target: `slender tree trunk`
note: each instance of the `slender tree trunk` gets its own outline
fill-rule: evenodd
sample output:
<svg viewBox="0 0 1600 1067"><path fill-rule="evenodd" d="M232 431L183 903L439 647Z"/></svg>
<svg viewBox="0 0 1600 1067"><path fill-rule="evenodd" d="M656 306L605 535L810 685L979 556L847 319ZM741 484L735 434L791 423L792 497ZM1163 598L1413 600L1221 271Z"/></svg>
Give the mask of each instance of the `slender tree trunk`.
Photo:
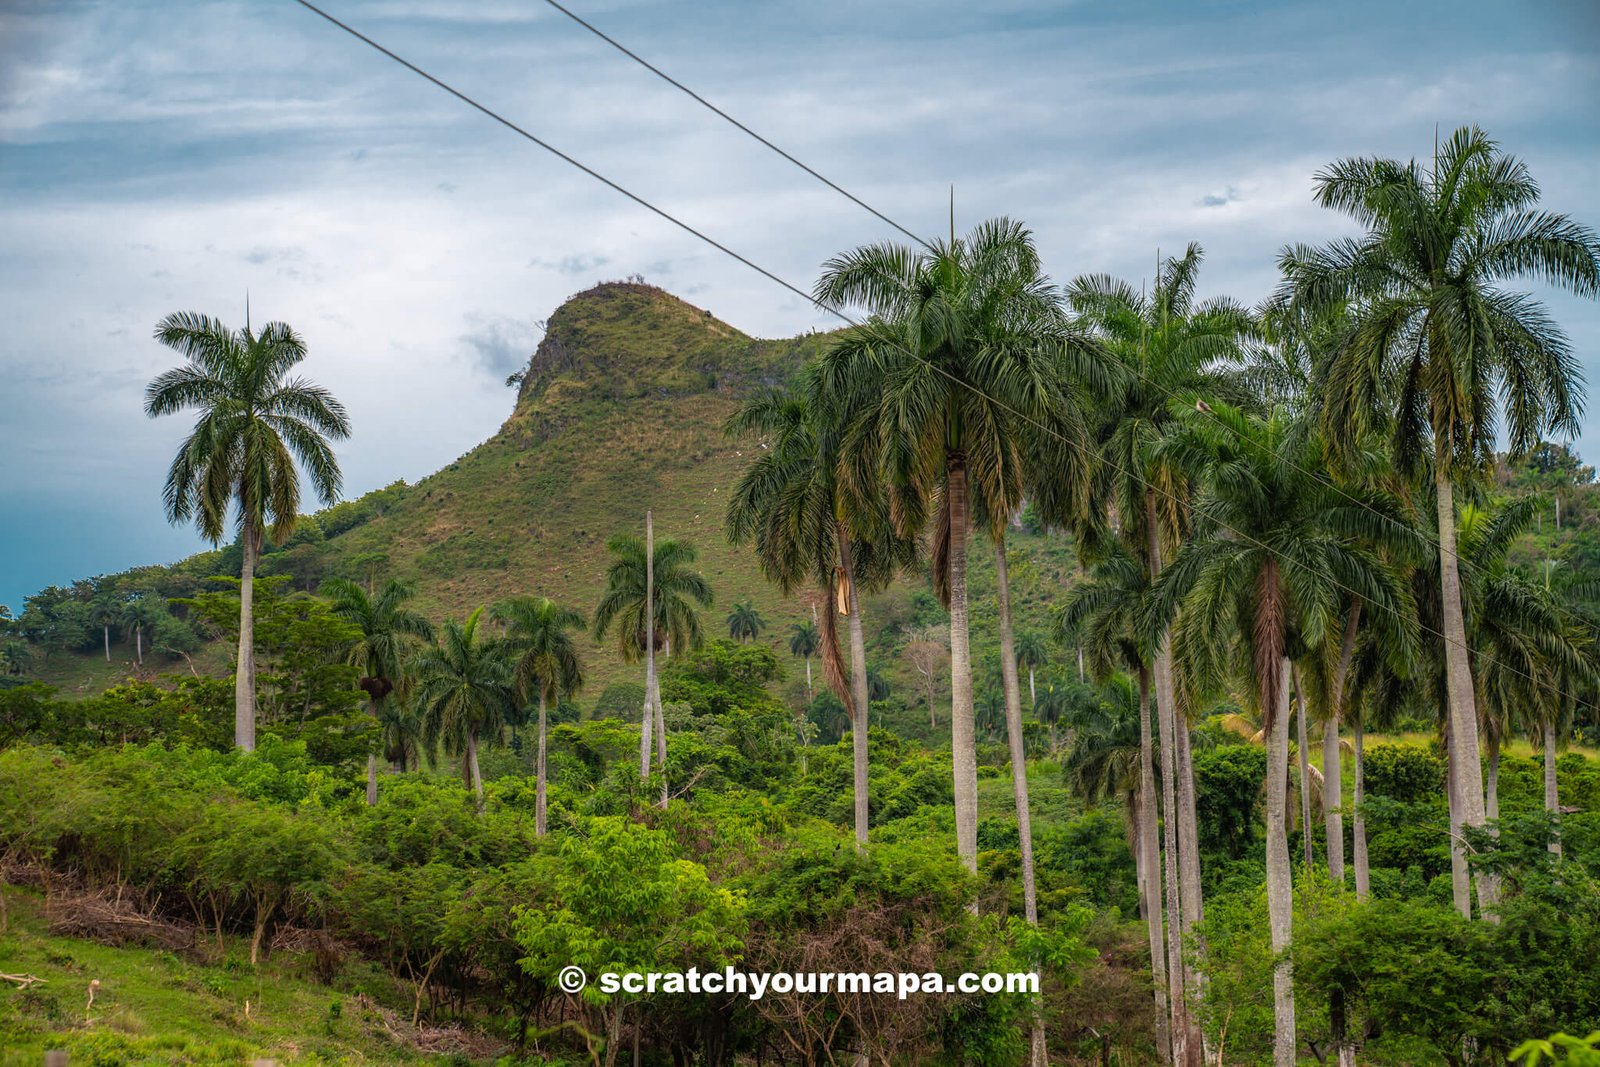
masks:
<svg viewBox="0 0 1600 1067"><path fill-rule="evenodd" d="M1464 866L1464 844L1460 836L1461 826L1480 827L1485 819L1483 779L1479 758L1478 729L1474 688L1466 640L1456 541L1456 532L1447 438L1439 435L1436 456L1435 475L1440 546L1441 585L1452 764L1456 771L1458 809L1452 813L1451 838L1452 853L1461 853ZM1493 903L1494 891L1491 878L1479 875L1478 890L1480 908ZM1470 903L1464 913L1470 915Z"/></svg>
<svg viewBox="0 0 1600 1067"><path fill-rule="evenodd" d="M1084 657L1081 643L1076 646L1077 673L1080 684L1084 683L1085 679Z"/></svg>
<svg viewBox="0 0 1600 1067"><path fill-rule="evenodd" d="M1180 859L1182 846L1180 839L1182 820L1177 799L1177 703L1169 631L1161 633L1154 660L1156 710L1161 748L1162 816L1167 935L1169 1007L1171 1013L1174 1063L1187 1067L1200 1050L1189 1016L1185 994L1189 969L1182 950L1182 917L1184 913L1181 896ZM1163 568L1159 526L1153 492L1147 490L1145 499L1148 561L1152 585Z"/></svg>
<svg viewBox="0 0 1600 1067"><path fill-rule="evenodd" d="M667 761L667 735L662 701L660 695L659 672L652 678L652 703L654 711L657 767L661 782L659 805L663 811L669 806L669 791Z"/></svg>
<svg viewBox="0 0 1600 1067"><path fill-rule="evenodd" d="M1364 722L1358 718L1354 724L1353 787L1352 801L1353 813L1353 856L1356 894L1359 900L1366 900L1370 894L1370 874L1363 806L1364 802Z"/></svg>
<svg viewBox="0 0 1600 1067"><path fill-rule="evenodd" d="M1554 817L1559 825L1560 812L1556 768L1556 726L1553 717L1543 725L1543 775L1544 809ZM1548 850L1559 858L1562 854L1562 845L1558 829L1548 844Z"/></svg>
<svg viewBox="0 0 1600 1067"><path fill-rule="evenodd" d="M111 662L110 646L109 641L109 624L102 624L105 654L105 659L107 663Z"/></svg>
<svg viewBox="0 0 1600 1067"><path fill-rule="evenodd" d="M977 776L971 664L970 656L966 542L969 522L966 473L963 457L953 455L948 458L946 492L950 512L949 567L952 679L952 749L954 798L958 853L962 863L974 874L977 869Z"/></svg>
<svg viewBox="0 0 1600 1067"><path fill-rule="evenodd" d="M1036 676L1035 667L1030 664L1028 673L1030 690L1030 713L1034 712L1037 706L1036 687Z"/></svg>
<svg viewBox="0 0 1600 1067"><path fill-rule="evenodd" d="M1294 996L1289 961L1280 955L1288 948L1292 934L1292 880L1287 839L1288 724L1290 713L1290 663L1285 657L1282 662L1277 706L1268 733L1266 870L1271 948L1276 958L1273 975L1275 1032L1273 1061L1276 1067L1294 1067L1297 1047Z"/></svg>
<svg viewBox="0 0 1600 1067"><path fill-rule="evenodd" d="M1157 1045L1163 1062L1172 1062L1172 1045L1168 1000L1167 962L1163 934L1162 875L1159 856L1157 803L1154 770L1154 746L1151 731L1150 672L1142 666L1138 673L1139 690L1140 742L1139 817L1142 863L1145 873L1146 922L1150 947L1152 977L1157 1008Z"/></svg>
<svg viewBox="0 0 1600 1067"><path fill-rule="evenodd" d="M813 700L813 686L812 677L811 656L807 655L805 659L807 698L808 705Z"/></svg>
<svg viewBox="0 0 1600 1067"><path fill-rule="evenodd" d="M370 808L376 805L378 796L377 767L377 752L371 752L368 757L367 766L367 803ZM370 716L377 722L378 717L377 702L369 700L368 708Z"/></svg>
<svg viewBox="0 0 1600 1067"><path fill-rule="evenodd" d="M475 796L477 808L481 812L483 808L483 787L478 758L477 743L477 733L475 729L470 731L467 736L467 749L466 753L470 787Z"/></svg>
<svg viewBox="0 0 1600 1067"><path fill-rule="evenodd" d="M1454 732L1447 721L1445 725L1444 740L1447 776L1446 786L1451 844L1452 899L1457 911L1467 917L1471 917L1471 883L1464 849L1459 836L1462 823L1458 763L1451 739Z"/></svg>
<svg viewBox="0 0 1600 1067"><path fill-rule="evenodd" d="M1486 819L1492 821L1499 819L1498 791L1498 778L1501 753L1499 739L1491 734L1488 740L1488 772L1486 784Z"/></svg>
<svg viewBox="0 0 1600 1067"><path fill-rule="evenodd" d="M655 618L653 608L654 599L653 578L653 520L651 511L646 512L646 595L643 613L646 642L646 677L644 702L642 713L640 756L640 781L646 781L649 777L652 752L652 732L654 723L653 706L656 672L654 630Z"/></svg>
<svg viewBox="0 0 1600 1067"><path fill-rule="evenodd" d="M1302 842L1305 868L1309 874L1314 865L1314 846L1311 828L1312 809L1307 714L1307 703L1301 680L1299 668L1295 666L1293 676L1295 693L1298 770L1299 774Z"/></svg>
<svg viewBox="0 0 1600 1067"><path fill-rule="evenodd" d="M1020 850L1025 916L1030 925L1038 925L1038 915L1027 769L1015 644L1009 596L1009 584L1004 529L995 542L996 574L1002 673L1007 731ZM1036 1003L1033 1010L1030 1031L1030 1067L1046 1067L1047 1053L1042 1016ZM1030 668L1030 691L1032 684L1032 672Z"/></svg>
<svg viewBox="0 0 1600 1067"><path fill-rule="evenodd" d="M138 623L134 627L136 639L136 656L138 664L142 667L142 624Z"/></svg>
<svg viewBox="0 0 1600 1067"><path fill-rule="evenodd" d="M1345 859L1342 818L1342 763L1340 747L1340 728L1347 700L1346 691L1361 611L1361 602L1356 600L1348 613L1331 684L1329 715L1323 731L1323 807L1327 857L1330 880L1343 886L1345 878Z"/></svg>
<svg viewBox="0 0 1600 1067"><path fill-rule="evenodd" d="M539 709L536 763L535 831L537 836L543 836L547 830L547 700L542 685L539 694Z"/></svg>
<svg viewBox="0 0 1600 1067"><path fill-rule="evenodd" d="M253 578L257 560L259 538L254 517L246 517L242 534L243 552L240 593L240 630L235 685L235 746L247 752L253 751L256 744L256 718L253 609Z"/></svg>
<svg viewBox="0 0 1600 1067"><path fill-rule="evenodd" d="M836 525L836 537L841 567L845 578L851 657L851 694L854 714L852 718L852 768L854 799L855 836L857 849L866 849L870 817L869 792L869 698L864 633L859 594L854 578L853 559L848 532L842 523Z"/></svg>

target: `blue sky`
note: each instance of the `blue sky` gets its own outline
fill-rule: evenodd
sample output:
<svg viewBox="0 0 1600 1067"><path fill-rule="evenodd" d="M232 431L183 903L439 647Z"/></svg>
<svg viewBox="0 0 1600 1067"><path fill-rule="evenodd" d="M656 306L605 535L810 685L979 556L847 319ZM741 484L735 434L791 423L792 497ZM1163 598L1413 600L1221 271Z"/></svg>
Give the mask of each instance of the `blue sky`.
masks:
<svg viewBox="0 0 1600 1067"><path fill-rule="evenodd" d="M287 0L259 2L12 0L0 9L0 559L0 602L16 607L40 585L179 557L203 546L195 533L166 525L159 498L166 465L188 422L142 416L143 384L176 360L149 337L157 319L184 308L241 321L248 290L254 319L291 322L312 349L306 369L349 405L356 433L341 452L349 495L434 471L494 432L513 402L503 377L525 361L550 310L593 282L639 273L750 333L775 337L829 324L819 312L440 93ZM1136 281L1151 274L1157 251L1205 245L1202 291L1256 302L1273 287L1276 249L1345 232L1343 222L1309 202L1312 172L1343 155L1426 155L1435 129L1476 121L1531 165L1551 207L1600 227L1600 9L1589 3L1263 3L679 2L574 0L570 6L900 222L928 233L945 228L952 183L959 228L1001 212L1030 223L1055 277L1104 270ZM663 85L537 0L325 0L333 13L806 289L822 261L842 248L892 235L885 226ZM1600 306L1557 295L1550 305L1600 384ZM1578 449L1600 459L1600 403L1591 403Z"/></svg>

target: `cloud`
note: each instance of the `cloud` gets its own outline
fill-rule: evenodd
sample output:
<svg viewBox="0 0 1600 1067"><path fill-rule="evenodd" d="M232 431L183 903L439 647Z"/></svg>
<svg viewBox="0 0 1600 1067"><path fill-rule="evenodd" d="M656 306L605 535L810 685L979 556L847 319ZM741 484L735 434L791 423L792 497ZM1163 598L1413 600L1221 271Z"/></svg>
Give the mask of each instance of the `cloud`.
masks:
<svg viewBox="0 0 1600 1067"><path fill-rule="evenodd" d="M570 294L603 278L643 273L753 335L776 337L837 325L826 314L492 122L294 5L192 4L176 24L163 0L0 3L0 317L8 326L0 357L0 453L25 457L0 469L0 500L103 499L99 520L133 546L177 545L160 512L160 480L188 421L142 416L142 384L175 359L149 337L162 315L191 308L240 322L248 291L254 317L292 322L311 345L305 372L346 401L356 432L340 453L351 493L431 472L491 435L512 406L503 378L525 364L543 320ZM1600 192L1590 179L1598 137L1575 100L1595 100L1600 82L1595 16L1573 2L1514 9L1482 0L1443 20L1440 5L1158 5L1161 10L1052 2L751 5L715 0L691 8L652 0L595 0L596 24L916 233L946 230L953 185L958 228L1001 213L1028 221L1056 278L1103 270L1138 284L1157 257L1197 239L1208 251L1200 290L1255 302L1271 290L1279 246L1349 232L1349 223L1311 202L1311 174L1330 160L1353 154L1425 154L1434 129L1476 119L1531 164L1553 208L1600 224ZM540 5L404 0L341 0L340 17L806 292L825 259L856 244L900 235ZM1600 307L1558 297L1550 306L1600 382ZM0 602L60 571L23 551L4 551ZM41 546L75 543L82 514L42 503L28 537ZM101 541L84 540L79 575L133 562ZM1600 442L1600 405L1591 404L1586 436Z"/></svg>
<svg viewBox="0 0 1600 1067"><path fill-rule="evenodd" d="M460 338L473 350L475 366L496 380L502 381L509 375L526 367L543 332L542 328L533 321L480 313L467 315L471 328Z"/></svg>

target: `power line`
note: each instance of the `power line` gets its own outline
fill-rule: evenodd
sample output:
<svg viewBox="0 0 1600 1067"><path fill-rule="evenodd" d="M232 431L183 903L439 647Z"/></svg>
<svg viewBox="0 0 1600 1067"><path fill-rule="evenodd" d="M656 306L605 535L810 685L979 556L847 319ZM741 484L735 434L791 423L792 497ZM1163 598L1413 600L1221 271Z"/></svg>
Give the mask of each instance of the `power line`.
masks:
<svg viewBox="0 0 1600 1067"><path fill-rule="evenodd" d="M294 0L302 6L471 107L590 176L653 213L853 327L860 328L864 324L833 305L810 294L564 152L414 64L306 0ZM909 355L960 388L967 389L1000 410L1057 439L1066 441L1059 431L1006 404L917 353L908 351ZM1303 568L1304 564L1280 553L1258 539L1195 507L1195 511L1229 532L1283 562ZM1187 503L1172 492L1102 456L1098 460L1120 474L1182 506ZM1513 666L1512 673L1577 704L1577 697ZM1440 631L1419 623L1420 630L1470 654L1472 649L1464 642L1455 641ZM1333 578L1333 586L1358 599L1364 599L1352 588ZM1406 621L1393 608L1382 608L1402 621Z"/></svg>
<svg viewBox="0 0 1600 1067"><path fill-rule="evenodd" d="M929 242L846 189L837 184L665 72L556 0L544 0L552 7L612 47L762 144L925 248L933 250ZM1300 466L1290 459L1289 465L1303 475L1318 480L1354 504L1382 517L1376 510L1331 479ZM1141 381L1161 391L1169 399L1176 399L1176 391L1150 378L1135 365L1132 370ZM1201 408L1203 414L1232 433L1237 433L1212 412ZM1477 570L1481 565L1454 552L1458 563ZM1422 538L1443 556L1443 545L1423 534Z"/></svg>
<svg viewBox="0 0 1600 1067"><path fill-rule="evenodd" d="M676 88L735 127L890 226L913 240L926 246L926 242L922 238L808 165L622 44L556 0L545 0L549 5L652 73Z"/></svg>

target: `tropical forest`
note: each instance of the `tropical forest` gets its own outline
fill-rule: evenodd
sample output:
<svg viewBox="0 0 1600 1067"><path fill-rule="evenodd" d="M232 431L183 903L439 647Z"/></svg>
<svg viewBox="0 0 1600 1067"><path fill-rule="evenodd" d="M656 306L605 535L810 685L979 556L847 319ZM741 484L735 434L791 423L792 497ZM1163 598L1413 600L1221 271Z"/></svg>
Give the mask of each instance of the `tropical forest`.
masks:
<svg viewBox="0 0 1600 1067"><path fill-rule="evenodd" d="M1553 308L1600 296L1600 236L1543 199L1531 169L1480 129L1461 127L1413 159L1340 158L1314 174L1315 201L1356 235L1283 246L1270 292L1204 298L1205 250L1163 252L1146 280L1044 262L1026 223L1000 216L913 242L863 243L819 264L810 297L848 317L841 329L763 341L640 279L599 283L555 308L498 433L432 476L344 499L339 449L356 427L294 325L176 310L150 326L165 363L144 385L142 408L172 439L160 511L217 546L190 558L46 587L0 615L0 1029L5 1062L465 1064L1527 1064L1600 1061L1600 486L1570 442L1586 397L1578 359ZM797 975L763 994L598 982L601 974ZM1029 986L906 992L899 976L1032 975ZM806 985L819 972L872 976L867 984Z"/></svg>

